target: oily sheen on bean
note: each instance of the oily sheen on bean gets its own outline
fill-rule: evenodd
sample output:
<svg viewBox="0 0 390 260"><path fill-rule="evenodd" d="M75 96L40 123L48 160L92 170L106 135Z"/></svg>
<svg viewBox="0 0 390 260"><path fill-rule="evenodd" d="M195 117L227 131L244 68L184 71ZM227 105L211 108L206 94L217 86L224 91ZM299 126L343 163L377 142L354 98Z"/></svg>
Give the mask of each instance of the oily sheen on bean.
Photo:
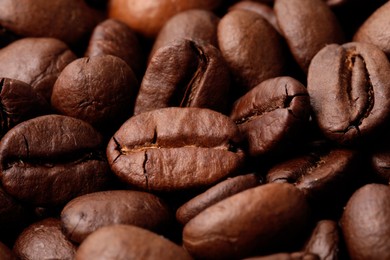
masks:
<svg viewBox="0 0 390 260"><path fill-rule="evenodd" d="M235 172L243 165L243 152L236 147L238 140L238 128L228 117L209 109L193 108L179 108L171 107L142 113L127 120L108 142L107 153L108 161L113 172L122 180L137 187L147 190L171 191L191 188L208 186Z"/></svg>
<svg viewBox="0 0 390 260"><path fill-rule="evenodd" d="M102 189L109 178L110 171L102 149L103 140L101 135L89 124L81 120L70 117L58 115L47 115L28 120L19 124L10 130L2 139L0 145L0 159L1 181L6 192L18 199L29 202L34 205L57 205L65 203L77 196Z"/></svg>
<svg viewBox="0 0 390 260"><path fill-rule="evenodd" d="M80 243L90 234L101 227L116 224L127 224L137 226L155 231L161 230L170 220L170 211L167 205L158 197L152 194L138 191L116 190L112 191L105 191L87 194L76 198L66 204L61 213L61 221L64 232L68 238L75 242Z"/></svg>
<svg viewBox="0 0 390 260"><path fill-rule="evenodd" d="M289 245L292 245L301 232L304 232L309 216L309 209L306 200L301 192L291 184L286 184L275 183L271 184L267 184L246 190L219 202L203 211L187 223L183 231L183 242L184 246L195 258L208 259L238 259L260 251L265 252L275 250L287 250Z"/></svg>

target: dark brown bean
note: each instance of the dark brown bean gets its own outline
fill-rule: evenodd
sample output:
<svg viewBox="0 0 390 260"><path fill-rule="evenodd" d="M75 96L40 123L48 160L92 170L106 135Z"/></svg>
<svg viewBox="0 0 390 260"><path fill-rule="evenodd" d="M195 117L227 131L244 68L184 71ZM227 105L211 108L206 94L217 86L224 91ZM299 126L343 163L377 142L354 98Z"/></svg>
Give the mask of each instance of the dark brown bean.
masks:
<svg viewBox="0 0 390 260"><path fill-rule="evenodd" d="M155 52L150 62L143 78L135 104L134 113L138 114L156 109L173 106L176 107L197 107L208 108L222 112L226 109L230 84L229 70L218 49L211 45L206 43L199 43L191 40L181 39L173 42Z"/></svg>
<svg viewBox="0 0 390 260"><path fill-rule="evenodd" d="M221 201L205 210L188 222L183 231L183 242L185 247L195 258L208 259L237 259L248 256L258 251L271 251L276 252L284 250L298 239L300 233L304 231L308 220L308 206L302 193L292 185L288 184L273 183L264 185L246 190Z"/></svg>
<svg viewBox="0 0 390 260"><path fill-rule="evenodd" d="M52 218L48 218L41 221L36 222L25 229L20 235L16 241L13 250L19 259L24 260L60 259L74 259L76 251L76 246L69 242L61 230L61 225L60 220Z"/></svg>
<svg viewBox="0 0 390 260"><path fill-rule="evenodd" d="M111 133L115 131L120 125L132 115L138 84L136 77L130 67L121 59L117 57L109 55L102 55L88 58L80 58L67 65L61 73L54 85L51 100L52 105L55 110L61 114L81 119L89 123L98 129L106 129Z"/></svg>
<svg viewBox="0 0 390 260"><path fill-rule="evenodd" d="M254 156L258 156L273 152L281 149L286 141L293 140L308 121L310 113L310 106L309 97L305 87L298 81L290 77L277 77L262 82L236 101L233 106L230 117L238 126L245 140L249 155Z"/></svg>
<svg viewBox="0 0 390 260"><path fill-rule="evenodd" d="M32 2L28 0L19 0L17 5L13 0L3 0L0 4L0 25L18 35L26 37L50 37L57 38L69 44L75 44L86 38L98 21L100 17L97 12L87 6L84 1L74 0L53 0L49 1L43 0L35 0Z"/></svg>
<svg viewBox="0 0 390 260"><path fill-rule="evenodd" d="M85 53L85 56L92 57L102 55L112 55L123 59L131 68L138 77L143 74L144 58L138 38L134 31L131 30L128 26L121 22L113 19L107 19L96 26L90 38L88 47Z"/></svg>
<svg viewBox="0 0 390 260"><path fill-rule="evenodd" d="M200 194L184 204L177 210L176 215L177 220L183 225L184 225L202 211L207 208L214 204L235 194L250 188L260 185L260 182L258 178L255 174L248 174L246 175L242 175L230 178L217 184L204 192Z"/></svg>
<svg viewBox="0 0 390 260"><path fill-rule="evenodd" d="M390 64L385 54L379 49L373 45L364 43L348 43L343 45L331 44L322 49L313 59L309 69L307 87L313 111L319 127L327 138L336 141L341 144L346 144L357 143L374 135L388 120L390 116Z"/></svg>
<svg viewBox="0 0 390 260"><path fill-rule="evenodd" d="M0 165L2 183L6 192L19 199L37 205L56 205L65 203L76 196L102 189L109 178L110 171L102 150L102 136L86 122L74 118L57 115L47 115L28 120L19 124L10 130L2 139L0 145Z"/></svg>
<svg viewBox="0 0 390 260"><path fill-rule="evenodd" d="M61 213L61 219L63 230L67 237L75 242L81 243L87 236L101 227L116 224L123 224L132 225L155 231L160 229L170 221L170 214L168 206L162 200L156 196L145 192L136 191L115 190L111 191L105 191L87 194L76 198L69 202L64 208Z"/></svg>
<svg viewBox="0 0 390 260"><path fill-rule="evenodd" d="M218 41L221 52L231 70L239 89L237 92L244 93L257 85L267 79L281 75L284 68L284 62L282 42L280 35L263 17L251 11L239 10L233 10L225 15L221 20L218 26Z"/></svg>
<svg viewBox="0 0 390 260"><path fill-rule="evenodd" d="M335 16L323 0L275 0L274 9L279 26L289 46L291 52L303 71L307 73L311 61L318 51L319 51L328 44L335 43L341 44L344 40L344 36L341 28Z"/></svg>
<svg viewBox="0 0 390 260"><path fill-rule="evenodd" d="M235 147L238 136L238 128L229 118L217 112L208 109L194 108L175 108L171 107L143 113L131 118L123 124L110 141L107 148L107 155L112 171L123 180L138 187L149 190L160 190L171 191L211 185L238 170L243 162L243 152Z"/></svg>
<svg viewBox="0 0 390 260"><path fill-rule="evenodd" d="M16 41L1 49L0 50L0 60L2 61L0 64L1 77L19 80L28 84L39 94L44 97L49 103L53 86L60 72L71 62L76 59L75 54L68 48L66 44L59 40L52 38L25 38L20 40Z"/></svg>
<svg viewBox="0 0 390 260"><path fill-rule="evenodd" d="M152 260L156 259L165 260L177 259L188 260L192 259L185 250L172 242L147 230L138 227L127 225L111 225L113 226L102 227L87 237L80 246L76 253L75 260L91 260L89 259L100 260L112 259L121 260L138 260L136 259Z"/></svg>
<svg viewBox="0 0 390 260"><path fill-rule="evenodd" d="M351 259L390 259L390 245L388 242L390 238L390 187L380 184L367 184L355 192L348 202L346 206L345 210L341 219L341 226L346 245Z"/></svg>

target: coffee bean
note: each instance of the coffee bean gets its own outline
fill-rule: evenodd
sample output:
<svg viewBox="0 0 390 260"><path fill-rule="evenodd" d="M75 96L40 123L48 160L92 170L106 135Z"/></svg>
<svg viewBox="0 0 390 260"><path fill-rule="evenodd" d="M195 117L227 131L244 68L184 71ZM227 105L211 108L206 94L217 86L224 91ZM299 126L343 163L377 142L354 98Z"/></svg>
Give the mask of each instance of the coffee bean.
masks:
<svg viewBox="0 0 390 260"><path fill-rule="evenodd" d="M305 252L314 254L319 256L320 259L329 260L336 259L340 259L339 253L340 249L340 237L338 228L338 224L334 221L330 220L322 220L317 223L315 228L312 233L309 240L305 246Z"/></svg>
<svg viewBox="0 0 390 260"><path fill-rule="evenodd" d="M193 40L197 42L203 42L208 43L218 48L217 33L217 27L220 20L213 12L207 10L195 9L190 10L181 12L169 19L162 28L157 36L152 49L149 54L149 58L153 57L156 50L167 45L174 40L185 39Z"/></svg>
<svg viewBox="0 0 390 260"><path fill-rule="evenodd" d="M61 213L61 219L63 230L67 237L75 242L80 243L90 234L101 227L116 224L124 224L133 225L155 231L159 230L170 221L170 215L169 208L161 199L154 195L145 192L133 191L118 190L114 191L105 191L87 194L76 198L69 202L64 208Z"/></svg>
<svg viewBox="0 0 390 260"><path fill-rule="evenodd" d="M238 135L238 128L229 118L212 110L197 108L172 108L174 107L142 113L127 120L114 135L107 146L107 157L112 170L117 176L128 183L147 190L173 191L191 188L208 186L237 171L243 162L243 152L236 147Z"/></svg>
<svg viewBox="0 0 390 260"><path fill-rule="evenodd" d="M26 37L51 37L59 39L69 44L76 44L82 39L86 37L97 23L100 18L97 12L87 6L84 1L74 0L52 0L48 2L44 0L36 0L32 2L28 0L20 0L17 5L13 0L3 0L0 4L1 13L0 14L0 25L18 35Z"/></svg>
<svg viewBox="0 0 390 260"><path fill-rule="evenodd" d="M68 48L66 44L59 40L52 38L23 38L8 45L0 50L0 77L14 79L22 81L28 84L39 94L44 97L49 103L52 90L52 88L58 76L65 66L77 58L75 54Z"/></svg>
<svg viewBox="0 0 390 260"><path fill-rule="evenodd" d="M273 184L267 184L246 190L219 202L208 208L188 222L184 228L183 233L183 242L185 247L195 258L208 259L237 259L248 256L258 251L267 252L275 250L286 250L299 237L299 233L303 233L309 217L308 206L302 193L292 185L286 184L275 183Z"/></svg>
<svg viewBox="0 0 390 260"><path fill-rule="evenodd" d="M390 220L390 187L380 184L367 184L355 192L350 199L347 204L341 220L341 226L346 245L351 259L390 259L390 244L388 243L390 236L390 225L388 224Z"/></svg>
<svg viewBox="0 0 390 260"><path fill-rule="evenodd" d="M20 235L16 241L13 250L17 257L21 259L41 260L44 259L74 259L76 250L76 246L66 239L65 235L62 233L61 229L60 220L52 218L48 218L33 224L26 228Z"/></svg>
<svg viewBox="0 0 390 260"><path fill-rule="evenodd" d="M387 28L390 24L390 16L388 15L390 8L390 3L388 2L383 5L374 12L360 27L356 32L353 38L353 41L360 42L364 42L369 43L375 45L387 54L388 57L390 57L390 46L389 42L390 38L390 32L387 30L383 30L383 28Z"/></svg>
<svg viewBox="0 0 390 260"><path fill-rule="evenodd" d="M75 118L57 115L47 115L28 120L19 124L10 130L2 139L0 145L0 165L2 184L7 193L19 199L35 205L57 205L65 203L76 196L102 189L109 178L110 174L108 165L102 153L102 136L88 124Z"/></svg>
<svg viewBox="0 0 390 260"><path fill-rule="evenodd" d="M344 37L343 32L335 16L323 0L276 0L275 2L274 9L278 23L282 32L295 59L305 73L307 72L311 61L318 51L319 51L328 44L335 43L340 44L344 42Z"/></svg>
<svg viewBox="0 0 390 260"><path fill-rule="evenodd" d="M14 126L21 122L34 117L49 113L51 110L49 105L44 98L33 90L31 86L23 82L14 79L2 78L0 81L0 101L1 105L0 118L0 134L4 134Z"/></svg>
<svg viewBox="0 0 390 260"><path fill-rule="evenodd" d="M225 15L221 20L218 26L218 42L220 50L228 65L233 75L238 88L238 91L241 95L263 81L267 79L281 75L284 67L284 62L282 42L280 35L276 31L263 17L251 11L237 10L233 10Z"/></svg>
<svg viewBox="0 0 390 260"><path fill-rule="evenodd" d="M55 110L61 114L81 119L89 123L99 129L104 129L112 134L122 123L132 115L133 111L133 105L138 87L138 83L134 74L130 67L121 59L117 57L109 55L103 55L86 58L81 58L72 62L64 68L54 85L51 100L52 105Z"/></svg>
<svg viewBox="0 0 390 260"><path fill-rule="evenodd" d="M187 202L179 208L176 213L176 217L179 222L184 225L202 211L214 204L235 194L250 188L260 185L260 182L258 178L255 174L246 174L227 179L219 183L202 193Z"/></svg>
<svg viewBox="0 0 390 260"><path fill-rule="evenodd" d="M251 156L259 156L280 149L288 139L292 140L299 131L304 128L305 123L308 122L310 110L309 98L306 89L301 83L290 77L280 77L269 79L256 86L250 91L240 98L234 103L230 117L238 126L246 142L248 153Z"/></svg>
<svg viewBox="0 0 390 260"><path fill-rule="evenodd" d="M142 81L135 105L135 114L138 114L156 109L173 106L176 107L197 107L208 108L222 112L226 109L230 83L229 71L218 49L211 45L206 43L198 43L191 40L181 39L170 43L155 52L149 64ZM155 75L165 75L163 77Z"/></svg>
<svg viewBox="0 0 390 260"><path fill-rule="evenodd" d="M319 127L326 137L341 144L350 144L355 143L374 135L388 120L390 113L390 64L385 54L379 49L373 45L362 43L348 43L343 45L331 44L321 50L313 59L309 69L308 78L308 91L312 108Z"/></svg>
<svg viewBox="0 0 390 260"><path fill-rule="evenodd" d="M251 11L256 13L263 17L267 22L273 26L275 30L281 34L281 31L277 22L275 14L273 10L270 6L265 3L258 2L252 1L240 1L235 4L229 8L229 11L238 10L242 10Z"/></svg>
<svg viewBox="0 0 390 260"><path fill-rule="evenodd" d="M141 75L143 71L144 56L141 49L140 43L137 36L134 31L129 28L128 26L121 22L113 19L107 19L96 26L90 38L88 47L85 53L85 56L92 57L102 55L112 55L121 58L127 63L137 76Z"/></svg>
<svg viewBox="0 0 390 260"><path fill-rule="evenodd" d="M185 260L192 259L184 249L168 240L149 231L138 227L127 225L114 225L105 227L99 229L87 237L80 246L74 259L79 260L93 259L97 260L110 259L124 260L141 259L149 260L160 259L162 260L179 259Z"/></svg>

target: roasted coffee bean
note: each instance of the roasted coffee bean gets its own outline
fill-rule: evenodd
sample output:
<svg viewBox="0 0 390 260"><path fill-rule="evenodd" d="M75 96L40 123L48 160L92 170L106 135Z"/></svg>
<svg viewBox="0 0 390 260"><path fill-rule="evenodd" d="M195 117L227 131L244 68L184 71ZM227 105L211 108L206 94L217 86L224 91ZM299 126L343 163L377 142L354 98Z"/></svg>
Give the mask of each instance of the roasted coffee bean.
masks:
<svg viewBox="0 0 390 260"><path fill-rule="evenodd" d="M34 117L48 113L50 113L51 110L49 105L45 99L34 91L31 86L23 82L17 80L5 78L0 78L0 102L1 106L0 115L0 135L4 134L11 128L21 122Z"/></svg>
<svg viewBox="0 0 390 260"><path fill-rule="evenodd" d="M388 121L390 114L390 64L385 54L379 49L373 45L362 43L348 43L343 45L331 44L322 49L313 59L309 69L308 78L308 91L313 112L319 127L326 137L341 144L347 144L356 143L373 135Z"/></svg>
<svg viewBox="0 0 390 260"><path fill-rule="evenodd" d="M344 36L341 28L335 16L323 0L276 0L275 2L274 9L279 26L295 59L305 73L307 72L311 61L318 51L319 51L328 44L335 43L340 44L344 42Z"/></svg>
<svg viewBox="0 0 390 260"><path fill-rule="evenodd" d="M388 57L390 57L390 31L383 28L387 28L390 24L390 18L389 14L390 10L390 2L387 2L379 8L362 24L353 37L353 41L360 42L364 42L372 44L378 47L387 54Z"/></svg>
<svg viewBox="0 0 390 260"><path fill-rule="evenodd" d="M311 253L317 255L321 259L325 260L329 260L340 259L339 255L340 247L340 237L338 228L338 224L334 221L330 220L320 220L317 224L311 235L309 240L306 244L304 250L307 253Z"/></svg>
<svg viewBox="0 0 390 260"><path fill-rule="evenodd" d="M17 4L12 0L3 0L0 4L0 25L10 31L18 35L26 37L51 37L59 39L69 44L76 44L82 39L87 37L90 32L97 23L100 17L97 12L87 6L84 1L76 0L53 0L49 1L43 0L34 0L33 2L28 0L19 0Z"/></svg>
<svg viewBox="0 0 390 260"><path fill-rule="evenodd" d="M101 227L116 224L125 224L132 225L155 231L160 230L170 221L170 212L168 207L161 199L154 195L144 192L136 191L115 190L111 191L105 191L87 194L76 198L69 202L64 208L61 213L61 219L63 230L66 235L70 240L80 243L90 234Z"/></svg>
<svg viewBox="0 0 390 260"><path fill-rule="evenodd" d="M218 48L217 33L217 27L220 20L213 12L207 10L193 9L187 11L181 12L169 19L162 28L159 33L155 41L149 57L150 58L152 57L156 50L167 45L171 42L182 38L192 40L199 42L205 42L210 44Z"/></svg>
<svg viewBox="0 0 390 260"><path fill-rule="evenodd" d="M214 204L235 194L250 188L260 185L259 178L254 174L249 174L245 175L242 175L227 179L219 183L202 193L192 199L184 204L177 210L176 215L177 220L183 225L184 225L202 211L207 208Z"/></svg>
<svg viewBox="0 0 390 260"><path fill-rule="evenodd" d="M133 117L126 121L114 135L107 146L107 155L112 171L123 180L142 189L169 191L208 186L213 184L238 170L242 165L244 157L242 151L236 147L238 135L238 128L229 118L217 112L208 109L194 108L175 108L171 107L143 113Z"/></svg>
<svg viewBox="0 0 390 260"><path fill-rule="evenodd" d="M20 235L16 241L13 250L19 259L26 260L59 259L74 259L76 250L76 246L69 242L61 230L61 225L60 220L52 218L48 218L35 223L26 228Z"/></svg>
<svg viewBox="0 0 390 260"><path fill-rule="evenodd" d="M284 68L284 62L282 41L281 37L273 27L260 15L250 11L240 10L234 10L224 15L218 26L218 42L220 50L230 69L239 88L238 92L242 94L254 87L263 81L267 79L281 75Z"/></svg>
<svg viewBox="0 0 390 260"><path fill-rule="evenodd" d="M347 204L341 220L341 226L346 245L351 259L390 259L390 245L389 241L390 237L390 187L380 184L367 184L355 192L350 199Z"/></svg>
<svg viewBox="0 0 390 260"><path fill-rule="evenodd" d="M86 58L81 58L74 61L64 68L54 85L51 99L51 103L54 109L61 114L81 119L89 123L99 129L110 129L106 131L113 132L127 119L133 114L133 106L138 88L138 82L131 68L121 59L117 57L109 55L103 55Z"/></svg>
<svg viewBox="0 0 390 260"><path fill-rule="evenodd" d="M264 185L246 190L221 201L206 209L187 223L183 231L183 240L184 246L195 258L208 259L237 259L253 255L256 251L269 252L279 252L286 249L299 239L299 234L305 231L309 215L309 209L305 199L302 193L292 185L288 184L273 183Z"/></svg>
<svg viewBox="0 0 390 260"><path fill-rule="evenodd" d="M90 38L88 47L84 56L92 57L102 55L111 55L116 56L124 60L131 68L137 76L141 75L143 71L144 56L141 49L140 43L136 34L128 26L121 22L113 19L108 19L96 26Z"/></svg>
<svg viewBox="0 0 390 260"><path fill-rule="evenodd" d="M186 0L176 1L173 5L171 0L111 0L108 9L110 17L120 20L124 22L137 32L147 37L155 37L163 26L171 17L180 12L191 9L199 9L212 10L218 7L222 1L220 0Z"/></svg>
<svg viewBox="0 0 390 260"><path fill-rule="evenodd" d="M102 189L110 174L108 165L101 148L102 144L102 136L87 123L75 118L57 115L47 115L28 120L19 124L10 130L2 139L0 145L0 167L2 184L6 192L18 199L37 205L57 205L65 203L76 196Z"/></svg>
<svg viewBox="0 0 390 260"><path fill-rule="evenodd" d="M14 42L5 47L0 50L0 77L14 79L22 81L32 86L35 91L42 96L49 102L52 91L52 88L58 76L65 66L77 58L74 53L68 48L66 44L59 40L52 38L25 38Z"/></svg>
<svg viewBox="0 0 390 260"><path fill-rule="evenodd" d="M149 260L159 259L164 260L179 259L186 260L192 259L185 250L167 239L149 231L138 227L127 225L111 225L113 226L102 227L87 237L80 246L75 257L76 260L88 260L92 259L99 260L113 259L120 260L131 260L142 259Z"/></svg>
<svg viewBox="0 0 390 260"><path fill-rule="evenodd" d="M251 11L256 13L263 17L268 23L272 25L277 32L281 33L279 26L277 23L276 17L274 12L272 8L268 5L264 3L252 1L240 1L229 8L229 11L238 10L242 10Z"/></svg>
<svg viewBox="0 0 390 260"><path fill-rule="evenodd" d="M168 107L172 106L177 107L197 107L208 108L222 112L226 109L228 98L230 80L228 68L223 59L218 49L211 45L206 43L199 43L191 40L181 39L171 43L167 46L161 48L155 52L149 64L142 81L135 105L134 113L138 114L156 109Z"/></svg>
<svg viewBox="0 0 390 260"><path fill-rule="evenodd" d="M258 85L239 99L234 103L230 117L238 126L245 140L249 155L254 156L260 156L274 151L281 148L288 139L293 140L295 135L302 129L308 121L310 113L310 104L308 95L305 87L298 81L290 77L279 77L267 80Z"/></svg>
<svg viewBox="0 0 390 260"><path fill-rule="evenodd" d="M329 217L338 217L341 213L343 207L350 196L359 184L356 180L362 175L356 173L358 166L359 155L356 151L344 149L333 149L322 153L314 153L291 159L276 165L269 170L267 174L267 182L285 182L292 183L306 195L312 207L318 215Z"/></svg>

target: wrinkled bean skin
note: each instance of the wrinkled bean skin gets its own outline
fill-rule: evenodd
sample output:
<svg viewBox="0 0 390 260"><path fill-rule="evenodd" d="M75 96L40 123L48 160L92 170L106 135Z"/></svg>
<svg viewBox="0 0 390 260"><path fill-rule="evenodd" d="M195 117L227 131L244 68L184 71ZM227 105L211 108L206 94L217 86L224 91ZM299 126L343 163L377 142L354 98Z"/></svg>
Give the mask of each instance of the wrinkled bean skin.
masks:
<svg viewBox="0 0 390 260"><path fill-rule="evenodd" d="M275 29L261 16L251 11L239 10L233 10L225 15L221 20L218 26L218 42L222 55L225 59L233 75L234 79L241 94L251 89L263 81L267 79L279 76L283 73L284 65L283 48L281 38Z"/></svg>
<svg viewBox="0 0 390 260"><path fill-rule="evenodd" d="M388 119L390 114L390 64L385 54L379 49L373 45L362 43L349 43L342 45L331 44L324 48L314 57L309 69L307 87L310 98L310 102L317 122L324 135L328 138L341 144L347 144L356 143L375 134L379 128L383 126Z"/></svg>
<svg viewBox="0 0 390 260"><path fill-rule="evenodd" d="M178 259L188 260L192 259L184 249L164 238L144 229L129 225L111 225L113 226L104 227L94 232L83 241L76 253L75 260L87 260L91 259L100 260L112 259L121 260L132 260L141 259L150 260L159 259L163 260Z"/></svg>
<svg viewBox="0 0 390 260"><path fill-rule="evenodd" d="M270 153L278 149L287 139L293 139L299 129L303 129L304 123L308 121L310 110L309 97L305 87L298 81L290 77L276 77L278 78L269 79L258 85L248 92L234 103L230 117L238 126L243 136L248 147L248 154L254 157Z"/></svg>
<svg viewBox="0 0 390 260"><path fill-rule="evenodd" d="M305 230L309 215L307 203L302 193L291 184L286 184L275 183L271 184L267 184L246 190L219 202L203 211L187 223L183 231L183 242L184 246L195 258L208 259L239 259L254 253L254 251L263 251L272 250L271 247L280 247L277 249L282 250L292 243L292 238L297 239L299 233Z"/></svg>
<svg viewBox="0 0 390 260"><path fill-rule="evenodd" d="M137 187L148 190L172 191L198 187L204 187L212 184L238 170L243 162L243 152L235 147L238 140L238 128L229 118L217 112L208 109L194 108L176 108L172 107L143 113L133 117L126 121L114 135L108 143L107 152L108 161L113 172L124 181Z"/></svg>
<svg viewBox="0 0 390 260"><path fill-rule="evenodd" d="M291 52L303 71L307 73L311 61L318 51L319 51L328 44L335 43L340 44L344 42L344 37L343 32L335 16L326 4L321 0L275 0L274 9L279 27L289 46Z"/></svg>
<svg viewBox="0 0 390 260"><path fill-rule="evenodd" d="M2 184L7 193L21 200L26 201L34 205L57 205L65 203L74 197L103 188L110 175L109 167L101 151L102 139L101 135L87 123L74 118L57 115L47 115L28 120L19 124L10 130L2 139L0 145L0 167Z"/></svg>
<svg viewBox="0 0 390 260"><path fill-rule="evenodd" d="M390 37L390 32L387 30L383 30L383 28L388 28L390 25L390 18L389 14L390 10L390 3L388 2L379 8L362 24L353 37L353 41L369 43L375 45L388 55L386 56L390 57L390 43L389 45Z"/></svg>
<svg viewBox="0 0 390 260"><path fill-rule="evenodd" d="M51 111L50 107L44 98L36 93L31 86L23 82L14 79L2 78L0 81L0 102L1 106L0 117L0 134L4 134L11 128L17 124L28 119L48 113Z"/></svg>
<svg viewBox="0 0 390 260"><path fill-rule="evenodd" d="M168 206L160 199L156 196L145 192L119 190L117 191L105 191L87 194L76 198L69 202L64 208L61 213L61 221L64 232L69 239L75 242L80 243L90 234L101 227L116 224L122 224L133 225L155 231L161 230L163 225L167 224L170 219L170 214Z"/></svg>
<svg viewBox="0 0 390 260"><path fill-rule="evenodd" d="M75 54L68 48L66 44L59 40L52 38L25 38L16 41L8 45L0 50L0 60L2 61L0 64L1 77L19 80L28 84L39 94L44 97L49 103L54 84L61 71L71 62L76 59Z"/></svg>
<svg viewBox="0 0 390 260"><path fill-rule="evenodd" d="M242 175L230 178L217 184L206 191L204 193L200 194L184 204L177 210L176 215L177 220L183 225L184 225L203 210L220 201L235 194L250 188L260 185L260 182L258 178L255 174L248 174L246 175Z"/></svg>
<svg viewBox="0 0 390 260"><path fill-rule="evenodd" d="M390 220L390 187L380 184L367 184L355 192L350 199L347 204L341 220L341 226L346 245L351 259L390 259L390 245L388 242L390 238L390 227L388 224Z"/></svg>
<svg viewBox="0 0 390 260"><path fill-rule="evenodd" d="M141 76L143 69L143 55L137 35L128 26L121 22L113 19L107 19L96 26L91 35L88 47L85 53L85 56L90 57L102 55L112 55L123 59L131 68L137 76Z"/></svg>
<svg viewBox="0 0 390 260"><path fill-rule="evenodd" d="M87 122L99 129L110 129L106 131L113 132L127 119L133 114L133 106L138 86L138 82L131 68L121 59L117 57L108 55L88 57L78 59L66 66L59 76L54 85L51 99L51 103L54 109L59 113L68 116L78 118ZM117 73L109 73L112 71L117 71Z"/></svg>
<svg viewBox="0 0 390 260"><path fill-rule="evenodd" d="M194 107L209 108L221 112L226 111L227 99L230 88L230 77L228 69L218 49L211 45L206 43L199 43L190 40L182 39L170 43L169 45L161 48L155 52L149 64L142 81L135 103L134 114L138 114L156 109L167 107ZM156 76L157 75L164 75L164 77Z"/></svg>
<svg viewBox="0 0 390 260"><path fill-rule="evenodd" d="M3 0L0 4L0 25L18 35L26 37L51 37L59 39L69 44L75 44L87 37L99 20L99 16L97 12L87 6L84 1L74 0L53 0L49 1L43 0L34 0L33 2L28 0L20 0L16 2L12 0Z"/></svg>
<svg viewBox="0 0 390 260"><path fill-rule="evenodd" d="M36 222L25 229L20 235L16 241L13 250L19 259L24 260L60 259L74 259L76 251L76 246L69 241L62 232L61 229L60 220L52 218L48 218L41 221Z"/></svg>

